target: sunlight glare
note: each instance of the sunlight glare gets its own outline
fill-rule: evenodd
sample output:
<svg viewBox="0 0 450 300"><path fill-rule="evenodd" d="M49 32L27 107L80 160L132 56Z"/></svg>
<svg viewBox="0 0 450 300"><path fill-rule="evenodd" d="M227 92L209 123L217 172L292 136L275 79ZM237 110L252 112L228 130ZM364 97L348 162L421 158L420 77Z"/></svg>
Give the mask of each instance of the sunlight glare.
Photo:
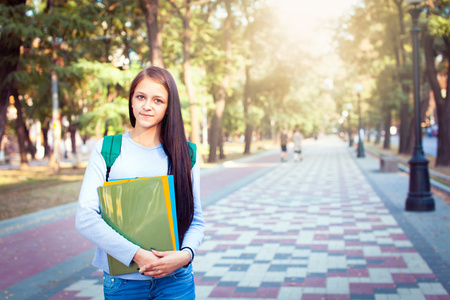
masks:
<svg viewBox="0 0 450 300"><path fill-rule="evenodd" d="M300 0L272 0L270 2L273 6L277 10L284 27L288 30L290 35L295 35L299 41L306 44L313 49L310 50L324 49L331 42L330 32L337 23L338 19L349 12L359 1L357 0L316 0L312 1Z"/></svg>

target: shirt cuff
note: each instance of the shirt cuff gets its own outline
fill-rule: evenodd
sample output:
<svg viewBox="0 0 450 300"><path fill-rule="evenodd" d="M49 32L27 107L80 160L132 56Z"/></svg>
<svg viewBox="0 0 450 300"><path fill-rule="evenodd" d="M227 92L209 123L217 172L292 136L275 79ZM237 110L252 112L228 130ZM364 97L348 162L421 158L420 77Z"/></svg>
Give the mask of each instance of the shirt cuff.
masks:
<svg viewBox="0 0 450 300"><path fill-rule="evenodd" d="M186 251L190 253L190 256L191 258L189 262L190 264L193 260L195 255L194 254L193 250L189 247L185 247L181 248L181 251Z"/></svg>

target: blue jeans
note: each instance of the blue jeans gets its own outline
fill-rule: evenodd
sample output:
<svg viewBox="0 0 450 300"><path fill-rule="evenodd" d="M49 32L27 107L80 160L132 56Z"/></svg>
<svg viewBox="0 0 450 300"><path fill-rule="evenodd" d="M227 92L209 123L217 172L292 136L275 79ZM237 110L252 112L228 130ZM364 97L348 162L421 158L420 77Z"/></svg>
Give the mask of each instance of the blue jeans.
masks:
<svg viewBox="0 0 450 300"><path fill-rule="evenodd" d="M118 278L105 273L103 282L104 296L106 300L133 299L145 299L166 300L177 299L188 300L195 299L195 290L194 277L191 264L188 267L179 269L170 275L162 278L146 280L127 280Z"/></svg>

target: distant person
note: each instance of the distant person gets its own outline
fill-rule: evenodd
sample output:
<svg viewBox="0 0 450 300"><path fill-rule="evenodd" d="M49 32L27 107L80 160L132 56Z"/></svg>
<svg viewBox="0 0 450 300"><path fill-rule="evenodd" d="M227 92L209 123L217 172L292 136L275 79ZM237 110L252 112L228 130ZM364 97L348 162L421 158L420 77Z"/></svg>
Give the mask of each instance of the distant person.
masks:
<svg viewBox="0 0 450 300"><path fill-rule="evenodd" d="M303 159L302 154L302 146L303 136L300 132L299 128L297 127L296 126L295 131L292 137L292 140L294 144L294 161L297 162Z"/></svg>
<svg viewBox="0 0 450 300"><path fill-rule="evenodd" d="M287 144L288 138L287 131L285 128L281 133L280 137L281 151L281 160L282 162L286 162L287 160Z"/></svg>
<svg viewBox="0 0 450 300"><path fill-rule="evenodd" d="M80 192L76 216L76 227L79 232L97 246L96 252L92 264L103 271L103 285L104 299L195 299L195 285L191 262L196 251L203 239L205 226L201 208L200 195L200 170L198 156L192 170L189 146L185 134L180 102L175 80L167 70L152 66L140 72L131 83L129 94L129 116L132 129L123 135L120 155L111 169L110 179L173 175L176 200L178 231L181 251L164 251L146 250L122 236L105 222L101 215L97 188L103 185L106 179L107 167L101 153L103 140L98 141L91 154ZM134 273L118 275L110 275L107 253L128 266L134 261L139 267ZM148 217L152 218L152 212L148 212Z"/></svg>

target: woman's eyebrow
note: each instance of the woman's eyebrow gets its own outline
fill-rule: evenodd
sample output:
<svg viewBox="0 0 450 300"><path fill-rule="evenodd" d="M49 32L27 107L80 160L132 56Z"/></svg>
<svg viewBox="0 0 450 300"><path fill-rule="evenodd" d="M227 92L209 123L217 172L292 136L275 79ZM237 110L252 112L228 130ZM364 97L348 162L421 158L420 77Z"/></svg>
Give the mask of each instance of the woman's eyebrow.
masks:
<svg viewBox="0 0 450 300"><path fill-rule="evenodd" d="M140 90L136 90L135 93L135 94L139 94L137 93L147 96L147 92L146 94L145 92ZM153 95L153 98L161 98L165 99L167 98L162 95Z"/></svg>

